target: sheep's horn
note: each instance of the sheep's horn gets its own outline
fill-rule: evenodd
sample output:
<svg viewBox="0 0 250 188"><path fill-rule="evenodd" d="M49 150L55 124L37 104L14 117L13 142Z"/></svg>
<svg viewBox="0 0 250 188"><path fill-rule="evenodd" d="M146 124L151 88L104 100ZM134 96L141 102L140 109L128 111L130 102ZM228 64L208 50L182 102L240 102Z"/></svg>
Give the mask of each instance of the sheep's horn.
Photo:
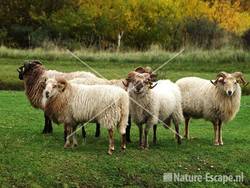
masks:
<svg viewBox="0 0 250 188"><path fill-rule="evenodd" d="M144 68L142 67L138 67L133 71L140 73L145 73L146 72Z"/></svg>
<svg viewBox="0 0 250 188"><path fill-rule="evenodd" d="M217 74L217 78L221 77L225 78L226 77L228 73L227 73L223 71Z"/></svg>
<svg viewBox="0 0 250 188"><path fill-rule="evenodd" d="M155 85L151 84L149 87L149 89L153 89L155 87L157 87L155 86L159 83L155 83ZM152 85L153 85L153 86L152 87Z"/></svg>
<svg viewBox="0 0 250 188"><path fill-rule="evenodd" d="M244 79L243 74L242 72L236 72L232 74L236 79L240 79L240 80L243 84L245 86L249 84L249 82L248 82Z"/></svg>
<svg viewBox="0 0 250 188"><path fill-rule="evenodd" d="M218 73L216 77L216 80L214 82L210 80L210 82L214 85L216 85L220 77L223 77L221 78L225 79L228 73L227 73L223 71L219 73Z"/></svg>
<svg viewBox="0 0 250 188"><path fill-rule="evenodd" d="M215 82L211 80L210 81L214 86L216 84L216 80Z"/></svg>
<svg viewBox="0 0 250 188"><path fill-rule="evenodd" d="M123 81L122 80L123 85L127 88L128 87L128 83L126 83Z"/></svg>

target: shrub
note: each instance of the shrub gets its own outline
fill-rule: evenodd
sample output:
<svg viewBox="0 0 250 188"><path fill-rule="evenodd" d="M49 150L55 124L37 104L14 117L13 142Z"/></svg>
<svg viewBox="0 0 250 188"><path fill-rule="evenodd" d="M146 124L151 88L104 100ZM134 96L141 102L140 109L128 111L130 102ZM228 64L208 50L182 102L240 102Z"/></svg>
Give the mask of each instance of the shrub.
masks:
<svg viewBox="0 0 250 188"><path fill-rule="evenodd" d="M199 47L207 49L212 48L218 48L222 46L223 44L223 36L225 35L225 31L221 28L214 22L212 22L205 18L190 18L186 20L184 30L185 39L186 43L190 44L193 46Z"/></svg>
<svg viewBox="0 0 250 188"><path fill-rule="evenodd" d="M243 44L245 48L250 50L250 29L248 29L242 36Z"/></svg>

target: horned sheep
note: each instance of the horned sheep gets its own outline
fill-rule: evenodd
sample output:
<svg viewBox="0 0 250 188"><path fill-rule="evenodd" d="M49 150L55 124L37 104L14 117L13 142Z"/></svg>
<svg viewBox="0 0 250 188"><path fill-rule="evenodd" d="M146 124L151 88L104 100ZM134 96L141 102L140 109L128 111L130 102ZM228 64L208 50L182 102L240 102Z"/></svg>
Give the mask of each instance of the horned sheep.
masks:
<svg viewBox="0 0 250 188"><path fill-rule="evenodd" d="M246 83L241 72L228 73L224 72L220 72L217 76L215 81L212 81L195 77L188 77L180 79L175 83L180 87L182 96L182 104L183 112L185 120L185 137L189 139L189 129L188 129L190 118L202 118L212 122L214 127L214 145L223 145L222 134L222 124L227 122L233 119L239 110L240 106L241 94L241 90L240 83L246 84Z"/></svg>
<svg viewBox="0 0 250 188"><path fill-rule="evenodd" d="M130 97L130 112L132 119L137 125L139 129L139 144L142 149L148 148L148 133L150 128L153 127L154 133L153 142L156 143L156 131L158 122L164 122L165 126L169 123L169 119L172 119L175 125L176 135L177 140L180 145L181 141L179 131L179 123L183 120L181 102L181 94L178 86L169 80L160 80L154 84L153 81L155 81L156 75L152 73L151 69L139 67L128 74L127 81L127 86ZM143 124L147 124L146 125L143 131Z"/></svg>

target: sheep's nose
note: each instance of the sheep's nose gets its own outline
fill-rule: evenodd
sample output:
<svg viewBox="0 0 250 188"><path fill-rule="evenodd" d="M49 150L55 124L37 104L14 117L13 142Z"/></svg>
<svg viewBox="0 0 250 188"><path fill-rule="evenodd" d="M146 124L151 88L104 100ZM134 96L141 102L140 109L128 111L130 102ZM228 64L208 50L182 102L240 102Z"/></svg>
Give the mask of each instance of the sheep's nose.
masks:
<svg viewBox="0 0 250 188"><path fill-rule="evenodd" d="M136 87L137 91L140 91L143 86L144 85L140 82L136 84Z"/></svg>
<svg viewBox="0 0 250 188"><path fill-rule="evenodd" d="M230 89L228 92L229 97L230 96L232 95L232 91Z"/></svg>
<svg viewBox="0 0 250 188"><path fill-rule="evenodd" d="M49 92L47 91L46 90L45 94L48 99L49 97Z"/></svg>

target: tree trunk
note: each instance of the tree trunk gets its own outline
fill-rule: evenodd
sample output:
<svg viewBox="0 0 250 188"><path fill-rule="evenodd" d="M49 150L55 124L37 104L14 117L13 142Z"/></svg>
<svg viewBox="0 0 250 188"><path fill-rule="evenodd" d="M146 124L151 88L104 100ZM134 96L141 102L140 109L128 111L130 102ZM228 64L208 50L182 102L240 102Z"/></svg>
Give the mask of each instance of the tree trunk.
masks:
<svg viewBox="0 0 250 188"><path fill-rule="evenodd" d="M118 35L117 48L117 52L119 52L120 51L121 39L123 35L124 32L122 31L123 32L119 32Z"/></svg>

